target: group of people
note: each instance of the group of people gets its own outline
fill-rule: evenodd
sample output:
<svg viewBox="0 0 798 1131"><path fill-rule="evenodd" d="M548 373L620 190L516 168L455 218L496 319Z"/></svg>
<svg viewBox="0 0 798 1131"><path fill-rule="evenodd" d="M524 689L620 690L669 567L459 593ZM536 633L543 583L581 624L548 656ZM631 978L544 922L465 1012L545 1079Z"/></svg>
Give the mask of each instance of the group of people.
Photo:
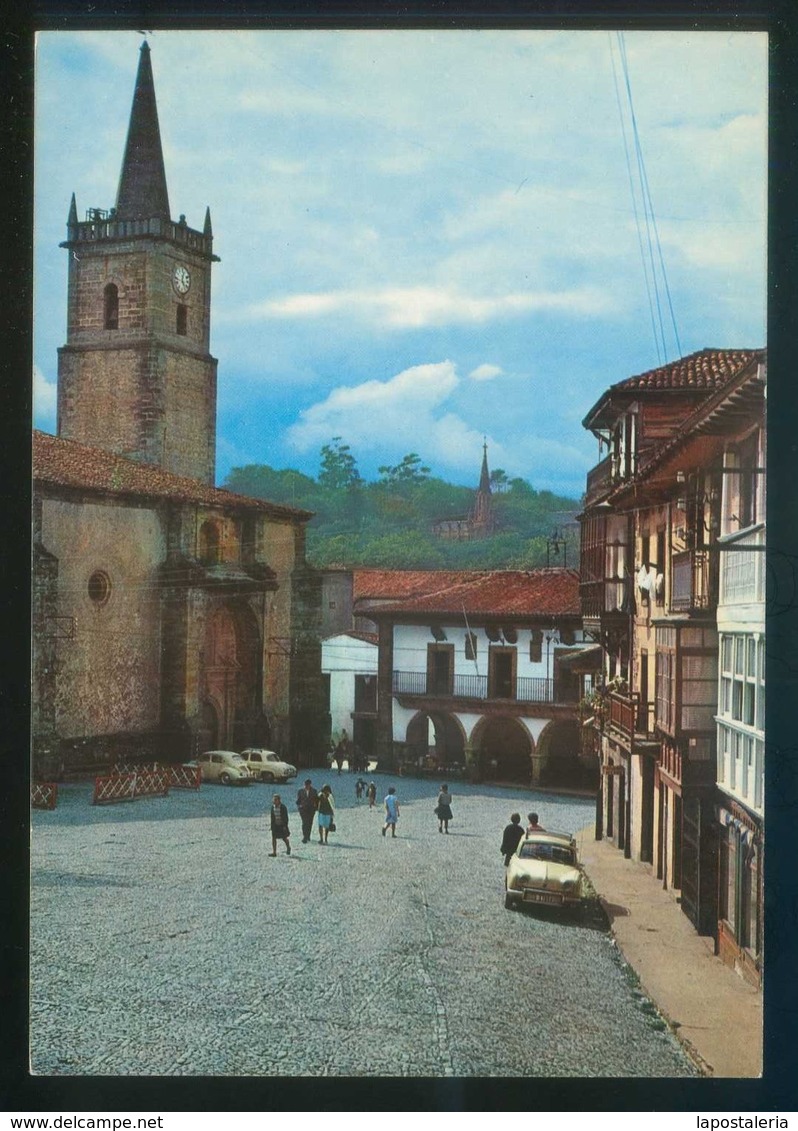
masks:
<svg viewBox="0 0 798 1131"><path fill-rule="evenodd" d="M336 830L334 819L335 811L335 801L330 785L325 784L319 792L312 786L312 779L308 778L297 794L296 804L302 824L302 844L310 842L314 820L318 822L319 844L327 844L329 832ZM285 845L287 855L291 854L288 810L279 794L274 794L270 815L272 849L271 856L277 856L277 842L282 841ZM389 829L392 837L396 838L396 828L400 811L399 800L394 786L390 786L384 800L385 820L381 834L386 837ZM439 821L439 832L448 834L452 815L451 804L452 798L447 785L442 784L434 812ZM374 781L367 784L360 777L356 783L356 799L361 800L365 790L370 809L375 807L377 790Z"/></svg>
<svg viewBox="0 0 798 1131"><path fill-rule="evenodd" d="M332 744L327 755L327 762L330 769L335 765L339 776L342 772L343 765L346 760L349 772L364 773L368 771L368 757L356 744L352 743L345 729L343 729L338 744Z"/></svg>
<svg viewBox="0 0 798 1131"><path fill-rule="evenodd" d="M327 844L329 832L335 830L335 802L330 785L326 784L317 792L309 777L298 792L296 803L302 825L302 843L308 843L311 838L313 823L317 819L319 844ZM504 829L500 850L507 866L523 838L530 833L545 831L536 812L529 812L526 829L522 826L520 813L511 813L510 822ZM291 855L288 811L279 794L274 794L271 815L272 856L276 856L278 839L285 844L286 854ZM395 787L391 785L384 800L385 816L382 832L383 837L391 830L391 836L395 838L400 809ZM445 782L441 787L434 811L439 823L439 832L447 834L452 820L451 795ZM376 786L374 782L367 784L359 778L356 784L356 799L361 800L364 791L371 809L376 801Z"/></svg>
<svg viewBox="0 0 798 1131"><path fill-rule="evenodd" d="M504 857L505 866L509 865L511 858L516 851L521 840L527 835L534 832L546 831L539 823L539 818L537 812L530 812L527 819L528 823L526 830L521 826L521 816L518 812L511 814L509 824L505 827L501 844L500 850Z"/></svg>

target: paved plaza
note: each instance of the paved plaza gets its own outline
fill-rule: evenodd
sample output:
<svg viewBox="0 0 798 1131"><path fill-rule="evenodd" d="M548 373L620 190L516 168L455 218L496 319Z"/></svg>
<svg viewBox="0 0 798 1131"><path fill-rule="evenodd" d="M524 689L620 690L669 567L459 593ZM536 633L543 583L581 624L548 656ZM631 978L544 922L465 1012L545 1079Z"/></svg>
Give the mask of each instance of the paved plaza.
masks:
<svg viewBox="0 0 798 1131"><path fill-rule="evenodd" d="M92 807L90 782L61 787L56 811L34 813L32 842L31 1055L34 1072L47 1075L515 1076L686 1077L697 1073L621 958L598 914L579 924L541 913L504 911L499 841L510 812L537 810L548 828L576 830L591 824L592 800L452 782L454 820L449 837L439 833L434 811L438 782L377 776L379 808L354 800L354 776L311 772L316 787L329 780L337 801L336 828L328 846L302 845L294 782L279 789L291 815L292 855L272 858L267 814L274 788L259 784L239 789L215 786L105 807ZM395 783L402 804L397 839L382 838L382 796Z"/></svg>

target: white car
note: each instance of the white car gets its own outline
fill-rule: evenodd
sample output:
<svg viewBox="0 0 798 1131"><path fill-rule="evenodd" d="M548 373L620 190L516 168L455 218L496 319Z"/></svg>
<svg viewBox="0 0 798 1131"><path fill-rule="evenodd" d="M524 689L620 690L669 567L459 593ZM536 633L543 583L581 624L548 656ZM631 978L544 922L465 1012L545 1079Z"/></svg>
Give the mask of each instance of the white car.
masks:
<svg viewBox="0 0 798 1131"><path fill-rule="evenodd" d="M263 782L286 782L291 778L296 777L298 772L296 767L281 760L278 754L270 750L259 748L249 748L244 750L240 756L248 767L253 776Z"/></svg>
<svg viewBox="0 0 798 1131"><path fill-rule="evenodd" d="M528 834L521 841L507 868L505 880L505 908L513 909L523 904L545 905L579 911L584 908L583 874L578 860L575 841L569 833L546 832L542 830Z"/></svg>
<svg viewBox="0 0 798 1131"><path fill-rule="evenodd" d="M252 774L240 754L234 752L221 750L203 752L192 764L200 766L202 781L215 781L225 785L235 784L248 785L252 783Z"/></svg>

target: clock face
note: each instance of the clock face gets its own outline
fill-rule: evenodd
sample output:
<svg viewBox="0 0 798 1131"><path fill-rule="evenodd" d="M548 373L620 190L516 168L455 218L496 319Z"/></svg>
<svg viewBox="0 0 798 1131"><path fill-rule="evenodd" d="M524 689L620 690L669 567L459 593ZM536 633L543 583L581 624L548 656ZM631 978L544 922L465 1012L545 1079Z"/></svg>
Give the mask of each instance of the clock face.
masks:
<svg viewBox="0 0 798 1131"><path fill-rule="evenodd" d="M174 267L173 276L173 286L177 293L184 296L189 290L191 283L191 277L188 269L182 265Z"/></svg>

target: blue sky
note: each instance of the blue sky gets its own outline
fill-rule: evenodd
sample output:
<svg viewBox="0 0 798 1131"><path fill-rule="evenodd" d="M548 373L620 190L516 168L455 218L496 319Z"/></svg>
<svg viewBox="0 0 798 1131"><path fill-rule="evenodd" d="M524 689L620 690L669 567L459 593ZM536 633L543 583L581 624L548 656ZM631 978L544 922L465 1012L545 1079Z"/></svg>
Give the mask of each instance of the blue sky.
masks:
<svg viewBox="0 0 798 1131"><path fill-rule="evenodd" d="M655 337L643 263L625 149L632 144L628 105L620 115L615 84L623 82L617 37L604 31L153 32L149 37L172 213L199 229L210 204L218 263L214 269L211 350L219 360L218 480L233 466L258 462L317 473L320 446L338 435L350 444L366 479L415 450L437 476L475 486L486 435L490 462L538 487L579 497L598 450L580 420L609 384L701 348L761 347L765 344L767 40L759 33L626 32L623 39L638 131L681 350L667 314L664 350ZM36 79L34 401L36 427L55 431L56 350L65 341L67 260L61 242L73 190L79 210L114 205L141 39L136 32L47 32L38 34Z"/></svg>

